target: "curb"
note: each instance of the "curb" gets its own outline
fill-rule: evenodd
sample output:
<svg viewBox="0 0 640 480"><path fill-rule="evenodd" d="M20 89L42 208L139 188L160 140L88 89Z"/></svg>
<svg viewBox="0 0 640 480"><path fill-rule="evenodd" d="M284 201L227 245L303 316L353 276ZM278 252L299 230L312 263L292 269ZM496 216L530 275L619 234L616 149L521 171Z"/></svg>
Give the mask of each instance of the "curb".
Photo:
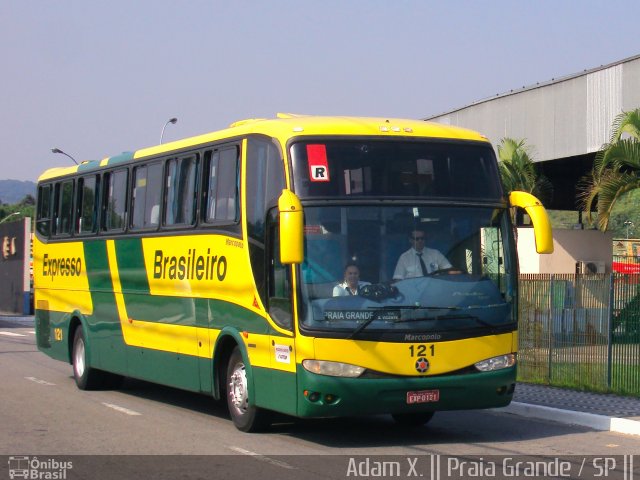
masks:
<svg viewBox="0 0 640 480"><path fill-rule="evenodd" d="M618 418L595 414L560 409L551 407L517 402L512 402L509 406L491 410L501 413L505 413L527 417L553 421L560 423L576 425L592 428L596 430L614 432L640 436L640 421Z"/></svg>

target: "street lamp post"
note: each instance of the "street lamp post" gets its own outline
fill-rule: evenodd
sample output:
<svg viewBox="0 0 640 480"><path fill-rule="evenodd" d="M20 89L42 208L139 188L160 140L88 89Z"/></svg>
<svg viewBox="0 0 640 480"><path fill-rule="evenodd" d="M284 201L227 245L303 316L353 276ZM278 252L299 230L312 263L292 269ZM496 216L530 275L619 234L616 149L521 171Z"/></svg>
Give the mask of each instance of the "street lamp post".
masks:
<svg viewBox="0 0 640 480"><path fill-rule="evenodd" d="M77 166L78 164L78 162L72 156L57 148L53 148L51 149L52 153L61 154L65 155L66 156L72 160Z"/></svg>
<svg viewBox="0 0 640 480"><path fill-rule="evenodd" d="M625 221L624 224L626 227L626 238L628 241L629 237L629 228L633 228L634 226L633 222L629 221Z"/></svg>
<svg viewBox="0 0 640 480"><path fill-rule="evenodd" d="M163 142L163 137L166 126L170 124L176 124L178 120L176 117L173 117L166 122L163 127L162 130L160 138L160 144L164 143Z"/></svg>
<svg viewBox="0 0 640 480"><path fill-rule="evenodd" d="M14 212L8 215L1 220L0 219L0 224L4 222L11 217L17 215L18 215L22 212L16 211L18 212Z"/></svg>

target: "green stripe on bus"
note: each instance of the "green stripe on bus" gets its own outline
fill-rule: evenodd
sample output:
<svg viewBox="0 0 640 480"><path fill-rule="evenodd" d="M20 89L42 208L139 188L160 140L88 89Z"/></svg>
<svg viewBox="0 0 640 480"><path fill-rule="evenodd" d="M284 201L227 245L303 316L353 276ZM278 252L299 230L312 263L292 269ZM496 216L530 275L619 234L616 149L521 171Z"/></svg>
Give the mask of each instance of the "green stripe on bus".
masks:
<svg viewBox="0 0 640 480"><path fill-rule="evenodd" d="M86 171L98 169L100 165L100 161L94 160L90 160L92 161L84 161L78 166L77 171L80 173Z"/></svg>
<svg viewBox="0 0 640 480"><path fill-rule="evenodd" d="M112 291L113 287L108 261L106 246L105 240L99 240L95 241L84 241L84 249L86 269L90 290L93 292L101 290Z"/></svg>
<svg viewBox="0 0 640 480"><path fill-rule="evenodd" d="M122 163L132 160L133 160L134 156L134 152L123 152L122 154L113 156L109 158L108 159L107 165L111 166L115 164Z"/></svg>
<svg viewBox="0 0 640 480"><path fill-rule="evenodd" d="M278 334L270 329L265 319L250 310L243 307L218 300L187 297L141 295L135 293L125 293L124 297L128 316L132 319L185 326L194 326L221 329L229 325L233 325L240 331L263 334Z"/></svg>
<svg viewBox="0 0 640 480"><path fill-rule="evenodd" d="M118 311L116 305L108 259L106 241L102 240L84 242L85 262L93 306L93 313L86 318L87 333L91 342L93 366L122 374L127 374L126 348L122 334Z"/></svg>
<svg viewBox="0 0 640 480"><path fill-rule="evenodd" d="M158 296L144 295L129 292L124 294L125 303L128 316L133 319L154 322L185 326L206 326L208 314L207 311L206 299L197 299L190 297Z"/></svg>
<svg viewBox="0 0 640 480"><path fill-rule="evenodd" d="M123 292L134 292L147 295L150 293L150 289L147 277L142 246L142 241L139 237L130 239L116 240L115 245L120 280Z"/></svg>

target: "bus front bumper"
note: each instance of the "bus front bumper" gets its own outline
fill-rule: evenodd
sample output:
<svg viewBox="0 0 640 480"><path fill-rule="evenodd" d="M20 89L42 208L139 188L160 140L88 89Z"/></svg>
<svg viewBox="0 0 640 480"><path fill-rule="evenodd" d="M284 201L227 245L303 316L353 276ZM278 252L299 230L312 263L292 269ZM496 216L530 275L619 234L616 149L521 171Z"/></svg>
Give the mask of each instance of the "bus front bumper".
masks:
<svg viewBox="0 0 640 480"><path fill-rule="evenodd" d="M298 364L298 417L332 417L374 414L395 414L434 411L494 408L508 405L512 400L516 378L516 366L492 372L417 377L367 378L343 378L318 375L307 371Z"/></svg>

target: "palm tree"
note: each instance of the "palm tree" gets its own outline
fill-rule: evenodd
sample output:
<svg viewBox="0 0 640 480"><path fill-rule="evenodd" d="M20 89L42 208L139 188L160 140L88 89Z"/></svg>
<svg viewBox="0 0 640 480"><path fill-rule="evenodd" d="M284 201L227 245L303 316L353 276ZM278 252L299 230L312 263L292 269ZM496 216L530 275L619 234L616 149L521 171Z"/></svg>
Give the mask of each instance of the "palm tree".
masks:
<svg viewBox="0 0 640 480"><path fill-rule="evenodd" d="M591 220L591 212L595 201L598 215L597 224L601 231L606 231L609 225L611 213L617 201L628 192L640 188L640 108L627 112L623 112L614 119L610 141L604 145L596 155L591 173L583 183L581 197L582 206L587 211L589 220Z"/></svg>
<svg viewBox="0 0 640 480"><path fill-rule="evenodd" d="M525 191L539 197L548 197L552 190L551 183L543 175L539 174L532 158L532 149L526 145L524 139L518 140L504 137L498 147L499 167L501 179L504 187L507 192L515 190Z"/></svg>
<svg viewBox="0 0 640 480"><path fill-rule="evenodd" d="M503 186L506 193L516 190L528 192L539 198L544 203L551 198L552 191L552 185L548 179L538 172L532 158L532 149L525 145L525 139L518 140L505 137L501 141L497 148L499 161L498 167ZM518 212L516 220L517 224L522 224L522 212Z"/></svg>

